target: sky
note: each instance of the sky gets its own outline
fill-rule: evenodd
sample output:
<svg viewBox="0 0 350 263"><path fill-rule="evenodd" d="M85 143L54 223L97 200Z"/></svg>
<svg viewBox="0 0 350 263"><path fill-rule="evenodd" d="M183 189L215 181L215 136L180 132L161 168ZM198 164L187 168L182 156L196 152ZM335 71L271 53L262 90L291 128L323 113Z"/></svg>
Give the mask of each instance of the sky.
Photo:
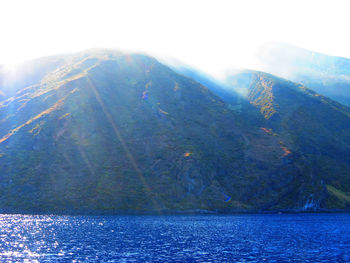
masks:
<svg viewBox="0 0 350 263"><path fill-rule="evenodd" d="M219 75L231 68L245 68L258 69L258 64L255 57L258 47L269 42L284 42L315 51L350 58L350 36L349 32L350 18L350 1L278 0L236 0L215 0L211 1L201 0L172 1L160 0L95 1L83 0L33 0L29 1L3 0L0 3L0 64L15 64L25 60L43 56L80 51L91 48L113 48L122 50L143 52L156 56L176 59L213 75Z"/></svg>

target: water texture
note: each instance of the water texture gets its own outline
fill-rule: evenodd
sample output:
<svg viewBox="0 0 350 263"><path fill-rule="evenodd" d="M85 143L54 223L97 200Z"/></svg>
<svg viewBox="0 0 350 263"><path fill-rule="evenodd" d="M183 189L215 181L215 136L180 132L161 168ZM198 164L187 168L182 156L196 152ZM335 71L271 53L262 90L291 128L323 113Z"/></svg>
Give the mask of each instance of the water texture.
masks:
<svg viewBox="0 0 350 263"><path fill-rule="evenodd" d="M240 215L158 216L64 216L0 215L0 262L18 261L23 262L67 262L264 262L350 262L350 214L295 214L293 215Z"/></svg>

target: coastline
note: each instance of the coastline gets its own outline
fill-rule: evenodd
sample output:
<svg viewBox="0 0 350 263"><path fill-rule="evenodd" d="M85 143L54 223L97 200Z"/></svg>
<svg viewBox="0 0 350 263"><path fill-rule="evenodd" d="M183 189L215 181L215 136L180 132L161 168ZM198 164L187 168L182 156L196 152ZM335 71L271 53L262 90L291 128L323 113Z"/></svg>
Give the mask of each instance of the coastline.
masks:
<svg viewBox="0 0 350 263"><path fill-rule="evenodd" d="M218 210L215 211L211 210L194 209L190 210L167 210L157 211L153 210L147 211L106 211L84 210L39 211L8 210L4 210L0 209L0 215L28 215L39 216L43 215L58 216L183 216L187 215L191 216L200 215L260 215L266 215L270 214L272 215L295 214L349 214L350 210L328 209L321 209L313 211L305 211L296 209L266 210L232 210L228 211Z"/></svg>

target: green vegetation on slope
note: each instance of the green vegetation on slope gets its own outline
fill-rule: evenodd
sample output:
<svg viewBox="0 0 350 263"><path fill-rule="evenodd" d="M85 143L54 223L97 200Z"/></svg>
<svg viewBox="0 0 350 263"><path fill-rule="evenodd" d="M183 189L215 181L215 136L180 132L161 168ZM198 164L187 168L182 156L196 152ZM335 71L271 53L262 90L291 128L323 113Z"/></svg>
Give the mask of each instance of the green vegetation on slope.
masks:
<svg viewBox="0 0 350 263"><path fill-rule="evenodd" d="M18 210L35 211L82 211L105 212L203 209L214 210L249 209L270 208L284 193L284 186L300 177L300 171L293 163L292 156L287 163L278 139L251 125L227 108L224 102L199 83L177 74L154 59L143 55L134 55L97 50L64 57L62 63L55 69L51 70L36 83L17 89L16 94L0 102L0 149L1 153L0 180L0 208L6 211Z"/></svg>
<svg viewBox="0 0 350 263"><path fill-rule="evenodd" d="M335 199L330 198L327 183L346 193L349 185L348 150L344 145L350 145L348 131L348 109L293 83L261 73L255 75L249 87L248 102L237 96L230 100L226 97L222 100L201 84L176 73L153 58L136 54L124 54L112 51L95 50L55 58L56 64L50 59L40 64L45 70L41 74L26 73L23 82L20 75L12 87L15 92L8 92L9 86L0 87L8 94L0 103L0 210L5 211L99 212L113 213L131 211L180 211L198 209L229 211L245 210L347 208ZM36 76L29 84L28 79L32 74ZM242 103L238 111L234 102Z"/></svg>
<svg viewBox="0 0 350 263"><path fill-rule="evenodd" d="M261 123L265 131L278 137L286 155L295 154L299 155L297 163L306 168L311 177L310 183L314 186L310 186L313 198L317 195L320 200L327 199L327 192L325 184L333 185L347 193L350 189L350 109L301 85L262 72L246 71L229 79L233 89L237 79L249 79L239 87L241 88L244 84L247 91L247 99L260 113L262 118ZM325 201L322 206L330 208L340 208L336 199L334 201ZM245 107L244 112L249 109Z"/></svg>

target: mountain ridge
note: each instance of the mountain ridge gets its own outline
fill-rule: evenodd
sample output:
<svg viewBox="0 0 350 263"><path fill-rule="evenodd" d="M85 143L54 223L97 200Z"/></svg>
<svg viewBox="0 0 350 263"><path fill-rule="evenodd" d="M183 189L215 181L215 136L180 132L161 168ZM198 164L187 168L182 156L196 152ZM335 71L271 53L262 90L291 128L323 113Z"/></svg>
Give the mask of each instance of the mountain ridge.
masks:
<svg viewBox="0 0 350 263"><path fill-rule="evenodd" d="M348 58L327 55L283 43L271 43L260 48L259 57L264 70L276 75L283 77L302 84L316 91L317 92L343 104L349 106L350 104L350 90L350 59Z"/></svg>
<svg viewBox="0 0 350 263"><path fill-rule="evenodd" d="M262 118L258 110L248 102L249 112L237 109L196 81L178 74L155 59L144 55L123 54L102 50L99 54L87 52L87 56L79 54L49 72L36 83L27 86L19 85L15 95L0 102L0 155L0 188L3 194L0 198L0 208L6 211L33 211L38 212L53 211L60 213L67 211L89 211L93 213L122 213L128 211L192 211L197 209L204 211L272 211L278 209L297 211L327 209L345 209L348 203L337 200L347 196L346 189L334 183L328 186L315 177L310 169L310 158L288 141L282 132L274 133L275 120Z"/></svg>

